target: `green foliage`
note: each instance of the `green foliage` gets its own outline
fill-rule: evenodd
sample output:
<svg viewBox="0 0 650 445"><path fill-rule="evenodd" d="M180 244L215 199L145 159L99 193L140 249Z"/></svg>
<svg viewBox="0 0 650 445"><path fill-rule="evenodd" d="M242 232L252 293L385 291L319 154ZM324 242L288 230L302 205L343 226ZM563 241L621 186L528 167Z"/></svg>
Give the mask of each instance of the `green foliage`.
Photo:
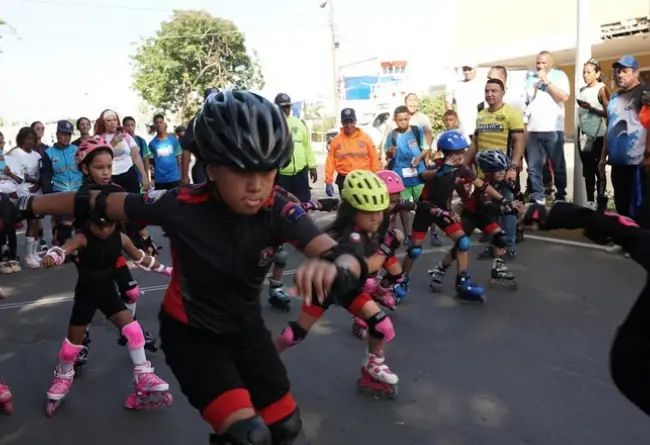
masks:
<svg viewBox="0 0 650 445"><path fill-rule="evenodd" d="M171 20L163 23L156 36L146 39L138 49L133 59L135 63L134 76L134 87L154 108L177 113L183 119L189 118L198 108L203 98L203 91L210 87L227 87L253 89L263 89L264 81L256 54L248 55L243 35L232 21L213 16L204 11L175 11Z"/></svg>
<svg viewBox="0 0 650 445"><path fill-rule="evenodd" d="M439 96L425 96L420 99L419 111L428 116L431 122L432 128L432 133L434 136L446 130L443 124L443 116L445 112L445 98L443 94Z"/></svg>

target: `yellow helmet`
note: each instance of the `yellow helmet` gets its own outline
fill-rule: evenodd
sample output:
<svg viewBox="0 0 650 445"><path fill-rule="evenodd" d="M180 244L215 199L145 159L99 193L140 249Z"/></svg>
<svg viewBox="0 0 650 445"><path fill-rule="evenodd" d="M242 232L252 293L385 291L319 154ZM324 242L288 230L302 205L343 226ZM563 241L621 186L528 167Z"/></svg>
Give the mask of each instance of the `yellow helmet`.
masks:
<svg viewBox="0 0 650 445"><path fill-rule="evenodd" d="M387 185L376 175L370 171L362 170L354 170L345 177L342 196L352 207L358 210L370 212L384 211L390 206L389 195Z"/></svg>

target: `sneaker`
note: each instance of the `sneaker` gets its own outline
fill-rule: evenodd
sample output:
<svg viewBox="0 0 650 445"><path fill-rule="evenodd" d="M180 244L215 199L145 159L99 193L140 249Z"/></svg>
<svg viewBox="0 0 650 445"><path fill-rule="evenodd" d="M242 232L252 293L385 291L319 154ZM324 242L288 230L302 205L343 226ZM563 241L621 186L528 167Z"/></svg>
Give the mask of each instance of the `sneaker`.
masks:
<svg viewBox="0 0 650 445"><path fill-rule="evenodd" d="M14 273L20 272L22 269L20 265L18 260L11 260L8 262L10 267L12 268Z"/></svg>
<svg viewBox="0 0 650 445"><path fill-rule="evenodd" d="M592 201L588 201L587 203L586 201L585 208L587 208L592 210L596 210L597 208L597 206L596 202Z"/></svg>
<svg viewBox="0 0 650 445"><path fill-rule="evenodd" d="M441 240L438 232L431 232L430 237L430 244L435 247L439 247L442 246L442 240Z"/></svg>
<svg viewBox="0 0 650 445"><path fill-rule="evenodd" d="M36 254L29 254L25 259L25 264L24 262L25 267L33 269L36 269L41 267L41 262L40 257Z"/></svg>
<svg viewBox="0 0 650 445"><path fill-rule="evenodd" d="M10 274L14 272L13 268L11 266L8 261L4 262L1 262L0 265L0 273L3 274Z"/></svg>
<svg viewBox="0 0 650 445"><path fill-rule="evenodd" d="M49 248L47 242L44 240L40 240L39 248L39 252L47 252L47 251Z"/></svg>
<svg viewBox="0 0 650 445"><path fill-rule="evenodd" d="M619 254L623 253L623 249L622 246L618 245L615 245L608 247L606 250L607 253L614 254Z"/></svg>
<svg viewBox="0 0 650 445"><path fill-rule="evenodd" d="M482 252L477 255L477 260L493 259L494 258L493 247L489 244Z"/></svg>

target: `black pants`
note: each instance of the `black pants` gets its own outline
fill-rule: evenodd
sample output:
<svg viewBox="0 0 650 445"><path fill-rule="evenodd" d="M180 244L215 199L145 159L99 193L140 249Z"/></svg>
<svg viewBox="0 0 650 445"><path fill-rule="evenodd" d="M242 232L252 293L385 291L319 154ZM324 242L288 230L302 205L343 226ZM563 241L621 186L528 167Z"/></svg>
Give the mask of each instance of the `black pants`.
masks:
<svg viewBox="0 0 650 445"><path fill-rule="evenodd" d="M191 170L192 182L195 184L206 182L205 165L201 162L199 160L195 160L195 163Z"/></svg>
<svg viewBox="0 0 650 445"><path fill-rule="evenodd" d="M346 176L347 175L337 174L337 176L335 180L335 184L337 185L340 197L342 194L344 183Z"/></svg>
<svg viewBox="0 0 650 445"><path fill-rule="evenodd" d="M600 160L602 152L604 140L604 137L596 137L593 142L592 148L589 152L579 151L583 169L583 175L585 182L587 201L595 202L596 183L600 176L598 170L598 164Z"/></svg>
<svg viewBox="0 0 650 445"><path fill-rule="evenodd" d="M165 355L165 361L172 371L189 402L217 432L224 421L232 412L245 408L254 408L268 426L283 419L295 412L296 404L292 397L286 369L277 352L270 333L263 323L235 334L220 334L191 327L161 310L159 317L161 348Z"/></svg>
<svg viewBox="0 0 650 445"><path fill-rule="evenodd" d="M113 280L94 281L89 280L84 283L78 283L75 289L74 302L69 324L72 326L85 326L90 324L97 309L104 314L107 319L122 311L126 310L125 304L118 293Z"/></svg>
<svg viewBox="0 0 650 445"><path fill-rule="evenodd" d="M180 185L180 181L171 181L173 182L159 183L155 183L155 189L158 190L169 190L177 187Z"/></svg>
<svg viewBox="0 0 650 445"><path fill-rule="evenodd" d="M9 261L13 261L17 259L17 238L15 230L5 230L0 233L0 249L7 244L8 248L6 258Z"/></svg>
<svg viewBox="0 0 650 445"><path fill-rule="evenodd" d="M276 177L276 184L295 196L302 202L306 202L311 200L311 191L309 183L309 169L306 168L294 175L283 175L278 173Z"/></svg>
<svg viewBox="0 0 650 445"><path fill-rule="evenodd" d="M649 212L648 206L650 202L644 198L647 193L648 183L648 176L644 169L640 166L632 165L615 165L611 167L611 178L614 195L614 201L617 213L633 218L644 228L650 227Z"/></svg>

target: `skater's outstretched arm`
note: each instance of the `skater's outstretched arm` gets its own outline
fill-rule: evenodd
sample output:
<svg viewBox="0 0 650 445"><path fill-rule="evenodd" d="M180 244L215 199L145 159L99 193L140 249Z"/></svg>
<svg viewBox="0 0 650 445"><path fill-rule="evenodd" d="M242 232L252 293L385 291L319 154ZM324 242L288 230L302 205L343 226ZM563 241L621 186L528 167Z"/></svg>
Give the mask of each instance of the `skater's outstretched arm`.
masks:
<svg viewBox="0 0 650 445"><path fill-rule="evenodd" d="M166 267L155 259L155 257L147 255L144 251L140 250L136 247L128 236L123 233L122 232L121 237L123 250L132 258L137 266L145 270L160 273L166 276L171 276L172 268L170 267Z"/></svg>
<svg viewBox="0 0 650 445"><path fill-rule="evenodd" d="M612 241L624 248L635 261L647 270L650 270L650 231L640 228L631 220L615 214L597 212L589 209L566 203L558 203L550 208L534 204L526 207L522 220L525 226L545 230L562 228L573 229L585 229L585 236L600 244L605 244ZM644 288L622 325L618 329L610 354L610 372L617 387L627 398L646 414L650 416L650 274Z"/></svg>
<svg viewBox="0 0 650 445"><path fill-rule="evenodd" d="M49 249L44 257L41 261L41 267L46 268L57 266L64 263L66 256L74 254L73 253L86 247L87 242L86 235L80 233L67 240L65 244L60 247L56 246Z"/></svg>

